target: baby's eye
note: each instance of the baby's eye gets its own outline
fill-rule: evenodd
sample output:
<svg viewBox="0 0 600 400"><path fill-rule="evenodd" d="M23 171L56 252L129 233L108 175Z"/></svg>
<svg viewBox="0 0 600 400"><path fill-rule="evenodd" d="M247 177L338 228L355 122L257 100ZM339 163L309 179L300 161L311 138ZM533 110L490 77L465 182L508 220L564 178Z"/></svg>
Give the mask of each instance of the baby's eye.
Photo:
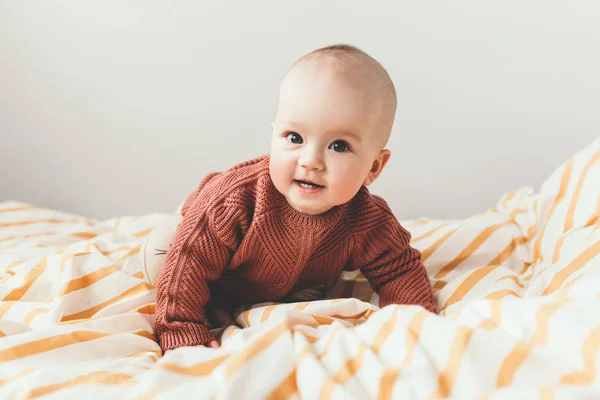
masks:
<svg viewBox="0 0 600 400"><path fill-rule="evenodd" d="M349 146L345 141L339 140L334 142L333 142L330 147L330 148L336 152L346 152L350 150Z"/></svg>
<svg viewBox="0 0 600 400"><path fill-rule="evenodd" d="M295 144L301 144L303 143L303 139L302 138L298 133L294 132L289 132L286 136L287 140L292 143Z"/></svg>

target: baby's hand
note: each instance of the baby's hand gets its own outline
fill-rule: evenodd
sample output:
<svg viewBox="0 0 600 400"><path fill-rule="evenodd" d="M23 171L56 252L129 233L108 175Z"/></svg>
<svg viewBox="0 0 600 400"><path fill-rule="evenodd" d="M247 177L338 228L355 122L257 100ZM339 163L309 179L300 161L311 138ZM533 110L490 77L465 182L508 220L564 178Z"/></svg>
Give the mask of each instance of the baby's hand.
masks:
<svg viewBox="0 0 600 400"><path fill-rule="evenodd" d="M325 297L325 289L322 285L317 287L311 287L296 291L290 294L283 299L287 302L301 302L321 300Z"/></svg>
<svg viewBox="0 0 600 400"><path fill-rule="evenodd" d="M216 340L212 340L211 343L210 341L207 347L212 348L219 348L220 346L220 345Z"/></svg>

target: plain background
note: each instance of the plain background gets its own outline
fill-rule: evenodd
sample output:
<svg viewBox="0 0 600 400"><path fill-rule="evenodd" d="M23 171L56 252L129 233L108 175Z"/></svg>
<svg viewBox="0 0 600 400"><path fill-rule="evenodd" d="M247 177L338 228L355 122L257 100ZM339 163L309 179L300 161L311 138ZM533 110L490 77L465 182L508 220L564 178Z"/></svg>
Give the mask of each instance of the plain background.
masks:
<svg viewBox="0 0 600 400"><path fill-rule="evenodd" d="M351 43L367 51L386 67L395 82L399 97L397 119L390 145L394 157L372 191L385 197L400 219L418 217L461 218L494 206L502 194L526 185L536 188L560 163L600 135L600 4L596 1L469 1L435 2L395 1L360 2L338 1L268 1L254 2L212 1L0 1L0 200L17 200L98 218L172 211L199 182L204 174L268 152L270 128L278 85L285 71L297 58L318 47L335 43Z"/></svg>

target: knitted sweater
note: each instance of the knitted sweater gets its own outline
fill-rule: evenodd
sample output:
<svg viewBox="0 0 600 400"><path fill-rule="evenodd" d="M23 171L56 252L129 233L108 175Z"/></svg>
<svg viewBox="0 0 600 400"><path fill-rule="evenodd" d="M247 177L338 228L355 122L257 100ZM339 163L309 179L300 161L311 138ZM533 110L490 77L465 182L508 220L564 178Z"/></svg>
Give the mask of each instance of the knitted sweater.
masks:
<svg viewBox="0 0 600 400"><path fill-rule="evenodd" d="M363 186L353 199L320 215L306 215L293 209L273 185L269 172L269 156L241 163L224 172L209 174L188 198L182 210L183 220L177 231L158 281L155 327L163 351L183 346L205 345L214 339L208 331L206 309L216 303L220 308L226 302L230 309L243 304L277 300L294 290L322 285L330 289L339 279L343 270L360 270L380 297L380 308L390 304L416 304L436 313L436 307L426 270L420 259L420 252L409 245L410 235L398 222L384 200L372 194Z"/></svg>

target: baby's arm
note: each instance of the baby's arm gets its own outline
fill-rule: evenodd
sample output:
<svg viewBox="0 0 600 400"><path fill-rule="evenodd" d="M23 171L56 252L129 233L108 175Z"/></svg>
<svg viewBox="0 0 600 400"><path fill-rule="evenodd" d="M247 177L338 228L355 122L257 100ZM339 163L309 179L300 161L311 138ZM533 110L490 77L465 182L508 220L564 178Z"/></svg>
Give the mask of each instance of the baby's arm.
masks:
<svg viewBox="0 0 600 400"><path fill-rule="evenodd" d="M359 262L359 267L374 289L379 295L379 306L383 307L390 304L415 304L420 305L432 312L437 312L429 278L426 270L421 260L421 253L410 245L410 233L403 228L395 218L390 218L388 222L374 229L370 234L357 242L357 253L356 258Z"/></svg>
<svg viewBox="0 0 600 400"><path fill-rule="evenodd" d="M222 231L228 228L222 224L217 225L213 221L215 214L219 214L219 218L225 218L224 212L206 210L203 205L197 202L190 206L177 231L163 269L157 282L157 298L155 320L155 327L161 348L165 351L183 346L208 345L215 340L205 325L207 321L204 309L210 295L208 281L217 280L229 263L233 252L230 247L224 243L228 235Z"/></svg>

